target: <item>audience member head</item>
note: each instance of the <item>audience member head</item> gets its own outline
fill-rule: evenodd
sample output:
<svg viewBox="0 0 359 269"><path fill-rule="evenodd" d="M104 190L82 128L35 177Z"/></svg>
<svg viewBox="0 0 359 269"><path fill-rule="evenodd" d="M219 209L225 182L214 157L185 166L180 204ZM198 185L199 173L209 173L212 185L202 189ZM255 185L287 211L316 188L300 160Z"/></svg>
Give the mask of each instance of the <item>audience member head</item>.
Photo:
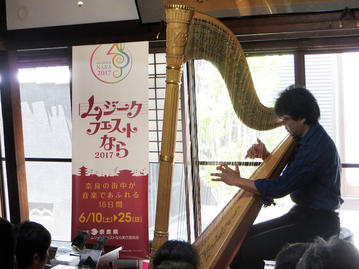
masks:
<svg viewBox="0 0 359 269"><path fill-rule="evenodd" d="M27 268L42 269L46 263L48 258L48 250L50 246L51 242L51 236L48 230L40 224L30 221L26 221L21 223L18 229L17 235L16 248L16 261L17 267L22 269Z"/></svg>
<svg viewBox="0 0 359 269"><path fill-rule="evenodd" d="M276 262L275 269L295 269L297 264L299 260L310 245L310 243L295 243L291 244L288 244L283 247L277 255L275 259Z"/></svg>
<svg viewBox="0 0 359 269"><path fill-rule="evenodd" d="M290 116L293 120L297 120L306 119L305 124L309 125L313 125L319 121L320 115L320 109L318 104L315 98L309 90L301 86L291 85L279 94L280 95L276 101L274 109L277 116L280 117L286 115Z"/></svg>
<svg viewBox="0 0 359 269"><path fill-rule="evenodd" d="M0 218L0 236L1 240L0 249L0 254L1 268L8 269L12 269L14 266L14 254L15 240L14 235L13 226L10 222L3 218Z"/></svg>
<svg viewBox="0 0 359 269"><path fill-rule="evenodd" d="M308 248L304 253L302 257L299 261L297 265L296 269L355 269L359 268L359 252L352 243L346 241L339 238L335 236L336 237L332 237L327 241L321 238L317 238Z"/></svg>
<svg viewBox="0 0 359 269"><path fill-rule="evenodd" d="M193 267L193 265L187 262L181 261L172 261L166 260L162 262L159 265L154 267L156 269L194 269L197 267Z"/></svg>
<svg viewBox="0 0 359 269"><path fill-rule="evenodd" d="M153 265L155 269L197 269L199 261L198 255L196 250L190 243L183 241L173 240L169 240L160 247L155 254L153 261Z"/></svg>

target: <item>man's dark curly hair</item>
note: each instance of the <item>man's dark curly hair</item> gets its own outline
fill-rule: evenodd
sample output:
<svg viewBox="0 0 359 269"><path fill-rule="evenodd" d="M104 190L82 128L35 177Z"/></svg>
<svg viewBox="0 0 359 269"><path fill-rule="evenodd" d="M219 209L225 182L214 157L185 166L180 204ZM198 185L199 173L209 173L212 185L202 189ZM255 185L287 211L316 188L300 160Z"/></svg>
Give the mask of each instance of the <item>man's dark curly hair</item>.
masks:
<svg viewBox="0 0 359 269"><path fill-rule="evenodd" d="M320 111L319 106L314 96L309 90L304 87L295 85L291 85L282 92L276 101L274 109L277 116L281 117L285 115L289 115L293 120L299 120L304 118L306 119L305 123L308 125L312 125L318 122L320 115Z"/></svg>
<svg viewBox="0 0 359 269"><path fill-rule="evenodd" d="M169 240L162 245L156 252L154 256L153 263L155 269L160 268L172 268L170 269L177 268L188 268L198 269L199 259L198 254L195 248L189 243L184 241L174 240ZM176 267L180 265L180 267Z"/></svg>

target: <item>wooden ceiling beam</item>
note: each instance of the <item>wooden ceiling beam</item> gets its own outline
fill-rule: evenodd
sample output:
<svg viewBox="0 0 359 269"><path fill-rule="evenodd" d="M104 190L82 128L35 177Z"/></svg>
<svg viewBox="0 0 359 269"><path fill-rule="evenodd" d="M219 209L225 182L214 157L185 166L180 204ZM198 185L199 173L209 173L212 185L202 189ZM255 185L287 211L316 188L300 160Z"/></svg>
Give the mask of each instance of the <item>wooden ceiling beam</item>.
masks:
<svg viewBox="0 0 359 269"><path fill-rule="evenodd" d="M119 42L142 41L155 41L159 32L160 40L165 40L165 28L162 23L143 24L138 20L130 21L99 23L54 27L38 28L6 31L6 44L7 48L15 50L58 47L80 45ZM239 40L244 42L267 41L313 38L322 38L352 36L359 36L359 29L357 22L354 18L341 17L343 12L341 11L327 12L303 14L270 15L260 16L252 16L237 18L229 18L221 20L239 37ZM354 10L353 13L359 18L359 10Z"/></svg>
<svg viewBox="0 0 359 269"><path fill-rule="evenodd" d="M246 55L255 54L259 54L278 53L282 53L286 52L288 53L292 53L296 51L304 51L307 53L315 53L338 52L359 51L359 36L350 37L346 36L343 37L317 38L289 40L277 40L267 41L257 42L259 41L251 42L241 42L241 44L246 54Z"/></svg>
<svg viewBox="0 0 359 269"><path fill-rule="evenodd" d="M82 45L107 43L152 40L156 40L156 36L160 30L161 26L160 23L156 24L141 24L140 21L127 21L123 22L100 23L66 26L39 28L16 30L7 31L7 38L6 42L9 49L16 49L16 50L60 47Z"/></svg>
<svg viewBox="0 0 359 269"><path fill-rule="evenodd" d="M233 19L223 19L222 22L228 26L236 35L261 35L277 33L303 32L310 31L323 31L340 30L350 28L359 28L355 19L346 17L342 18L343 11L334 11L330 12L300 13L295 13L278 15L251 16ZM359 9L352 12L359 19Z"/></svg>

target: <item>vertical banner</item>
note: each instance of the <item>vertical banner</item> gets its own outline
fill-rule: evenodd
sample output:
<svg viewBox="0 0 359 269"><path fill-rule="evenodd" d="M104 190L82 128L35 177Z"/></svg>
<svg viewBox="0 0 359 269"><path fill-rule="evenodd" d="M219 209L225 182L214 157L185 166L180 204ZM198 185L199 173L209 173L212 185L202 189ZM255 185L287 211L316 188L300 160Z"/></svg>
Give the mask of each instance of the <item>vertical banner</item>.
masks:
<svg viewBox="0 0 359 269"><path fill-rule="evenodd" d="M72 86L72 111L73 116L72 161L72 239L78 230L86 231L89 235L88 243L95 243L99 236L104 234L108 239L106 246L123 246L120 257L127 258L145 258L149 253L148 238L148 85L148 42L136 42L73 47Z"/></svg>

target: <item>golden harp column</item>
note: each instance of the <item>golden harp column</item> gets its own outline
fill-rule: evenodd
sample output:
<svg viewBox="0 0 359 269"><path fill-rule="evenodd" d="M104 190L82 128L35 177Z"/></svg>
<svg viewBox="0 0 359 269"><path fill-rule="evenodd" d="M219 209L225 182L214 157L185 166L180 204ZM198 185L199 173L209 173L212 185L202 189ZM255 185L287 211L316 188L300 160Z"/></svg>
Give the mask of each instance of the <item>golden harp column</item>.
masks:
<svg viewBox="0 0 359 269"><path fill-rule="evenodd" d="M170 211L171 190L173 169L174 156L176 139L177 117L179 94L179 88L181 84L182 68L184 61L184 49L186 44L188 33L188 27L193 15L193 9L182 5L169 5L166 10L166 18L167 22L166 37L167 41L166 46L166 62L167 66L166 75L166 93L163 124L159 175L156 214L154 237L151 248L151 259L159 247L168 240L169 215Z"/></svg>

